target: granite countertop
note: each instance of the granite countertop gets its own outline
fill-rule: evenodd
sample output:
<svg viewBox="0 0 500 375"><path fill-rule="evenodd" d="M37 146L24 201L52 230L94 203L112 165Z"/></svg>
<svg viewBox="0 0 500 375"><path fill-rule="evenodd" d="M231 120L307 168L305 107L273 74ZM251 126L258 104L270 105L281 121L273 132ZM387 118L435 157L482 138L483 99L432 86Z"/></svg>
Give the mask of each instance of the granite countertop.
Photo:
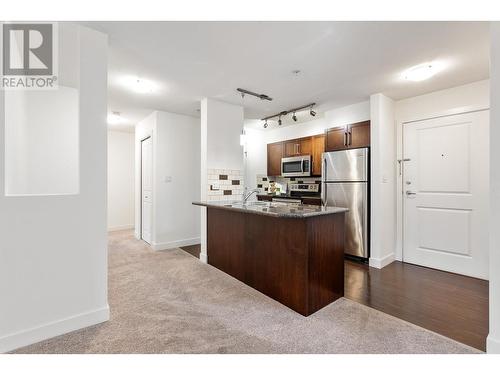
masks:
<svg viewBox="0 0 500 375"><path fill-rule="evenodd" d="M313 205L299 205L277 202L252 201L244 205L241 201L208 201L204 202L193 202L194 205L216 208L247 213L278 217L293 218L305 218L323 215L342 213L348 211L348 208L334 207L325 207Z"/></svg>

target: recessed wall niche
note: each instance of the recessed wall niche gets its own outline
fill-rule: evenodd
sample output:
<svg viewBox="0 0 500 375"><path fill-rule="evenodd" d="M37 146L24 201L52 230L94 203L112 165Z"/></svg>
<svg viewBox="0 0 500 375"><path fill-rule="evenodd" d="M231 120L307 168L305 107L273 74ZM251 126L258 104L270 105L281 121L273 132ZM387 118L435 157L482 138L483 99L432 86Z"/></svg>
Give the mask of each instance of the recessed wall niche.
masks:
<svg viewBox="0 0 500 375"><path fill-rule="evenodd" d="M69 87L60 86L56 89L43 91L5 91L5 196L54 195L79 194L79 94L77 89Z"/></svg>

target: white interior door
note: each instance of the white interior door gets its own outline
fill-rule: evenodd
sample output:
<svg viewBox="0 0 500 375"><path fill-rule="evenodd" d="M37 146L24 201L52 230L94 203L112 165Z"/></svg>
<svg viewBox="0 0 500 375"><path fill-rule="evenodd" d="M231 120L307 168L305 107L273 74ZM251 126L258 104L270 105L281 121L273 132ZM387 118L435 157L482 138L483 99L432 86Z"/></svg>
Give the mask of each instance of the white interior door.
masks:
<svg viewBox="0 0 500 375"><path fill-rule="evenodd" d="M403 149L405 159L403 172L404 229L403 260L407 262L484 279L488 279L488 212L489 190L489 110L456 115L404 124L403 131L404 144Z"/></svg>
<svg viewBox="0 0 500 375"><path fill-rule="evenodd" d="M152 138L151 137L144 139L141 143L141 192L142 196L141 213L141 237L145 242L151 243L152 211Z"/></svg>

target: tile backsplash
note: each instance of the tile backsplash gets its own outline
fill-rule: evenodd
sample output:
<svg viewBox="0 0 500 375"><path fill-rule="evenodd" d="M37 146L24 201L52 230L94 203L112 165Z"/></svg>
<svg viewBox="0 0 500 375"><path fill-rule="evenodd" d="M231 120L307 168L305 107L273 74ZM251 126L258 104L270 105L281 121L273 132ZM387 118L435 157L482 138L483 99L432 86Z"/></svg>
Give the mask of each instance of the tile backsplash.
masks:
<svg viewBox="0 0 500 375"><path fill-rule="evenodd" d="M241 170L217 169L208 169L207 173L208 179L208 186L207 199L212 201L229 200L241 200L244 188L243 174Z"/></svg>
<svg viewBox="0 0 500 375"><path fill-rule="evenodd" d="M321 177L284 177L274 176L270 177L265 175L257 174L257 188L261 190L261 193L269 193L269 187L270 183L275 182L281 184L283 187L284 191L281 192L285 193L288 192L288 184L293 183L321 183Z"/></svg>

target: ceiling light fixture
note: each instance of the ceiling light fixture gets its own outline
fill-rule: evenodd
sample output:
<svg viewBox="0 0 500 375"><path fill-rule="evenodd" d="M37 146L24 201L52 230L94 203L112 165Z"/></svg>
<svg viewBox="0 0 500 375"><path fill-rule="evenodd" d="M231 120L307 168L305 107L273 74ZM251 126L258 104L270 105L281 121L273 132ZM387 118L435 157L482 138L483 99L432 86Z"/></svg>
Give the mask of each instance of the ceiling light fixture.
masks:
<svg viewBox="0 0 500 375"><path fill-rule="evenodd" d="M125 120L121 117L120 112L115 112L115 111L110 114L108 114L107 119L107 123L110 125L116 125L121 123Z"/></svg>
<svg viewBox="0 0 500 375"><path fill-rule="evenodd" d="M152 93L157 90L157 85L152 82L151 81L136 77L134 77L128 76L130 77L126 77L123 81L124 85L134 92L142 94L147 94Z"/></svg>
<svg viewBox="0 0 500 375"><path fill-rule="evenodd" d="M309 108L311 112L309 112L311 116L315 116L317 114L311 109L317 104L315 103L309 103L309 104L299 107L288 110L283 111L279 113L262 118L261 121L265 121L264 126L264 128L267 128L267 120L272 119L278 117L278 125L282 125L282 121L281 118L286 115L290 113L293 113L292 119L296 122L297 120L296 112Z"/></svg>
<svg viewBox="0 0 500 375"><path fill-rule="evenodd" d="M313 105L311 105L309 113L310 113L310 115L314 117L315 115L316 117L316 113L313 109Z"/></svg>
<svg viewBox="0 0 500 375"><path fill-rule="evenodd" d="M407 70L403 74L403 78L406 80L417 82L425 80L430 78L442 69L442 66L436 63L430 63L430 62L415 66Z"/></svg>
<svg viewBox="0 0 500 375"><path fill-rule="evenodd" d="M270 101L274 100L272 98L265 94L259 94L245 89L239 88L237 88L237 91L241 93L242 98L244 98L245 94L246 94L257 97L258 98L262 100L266 100Z"/></svg>

